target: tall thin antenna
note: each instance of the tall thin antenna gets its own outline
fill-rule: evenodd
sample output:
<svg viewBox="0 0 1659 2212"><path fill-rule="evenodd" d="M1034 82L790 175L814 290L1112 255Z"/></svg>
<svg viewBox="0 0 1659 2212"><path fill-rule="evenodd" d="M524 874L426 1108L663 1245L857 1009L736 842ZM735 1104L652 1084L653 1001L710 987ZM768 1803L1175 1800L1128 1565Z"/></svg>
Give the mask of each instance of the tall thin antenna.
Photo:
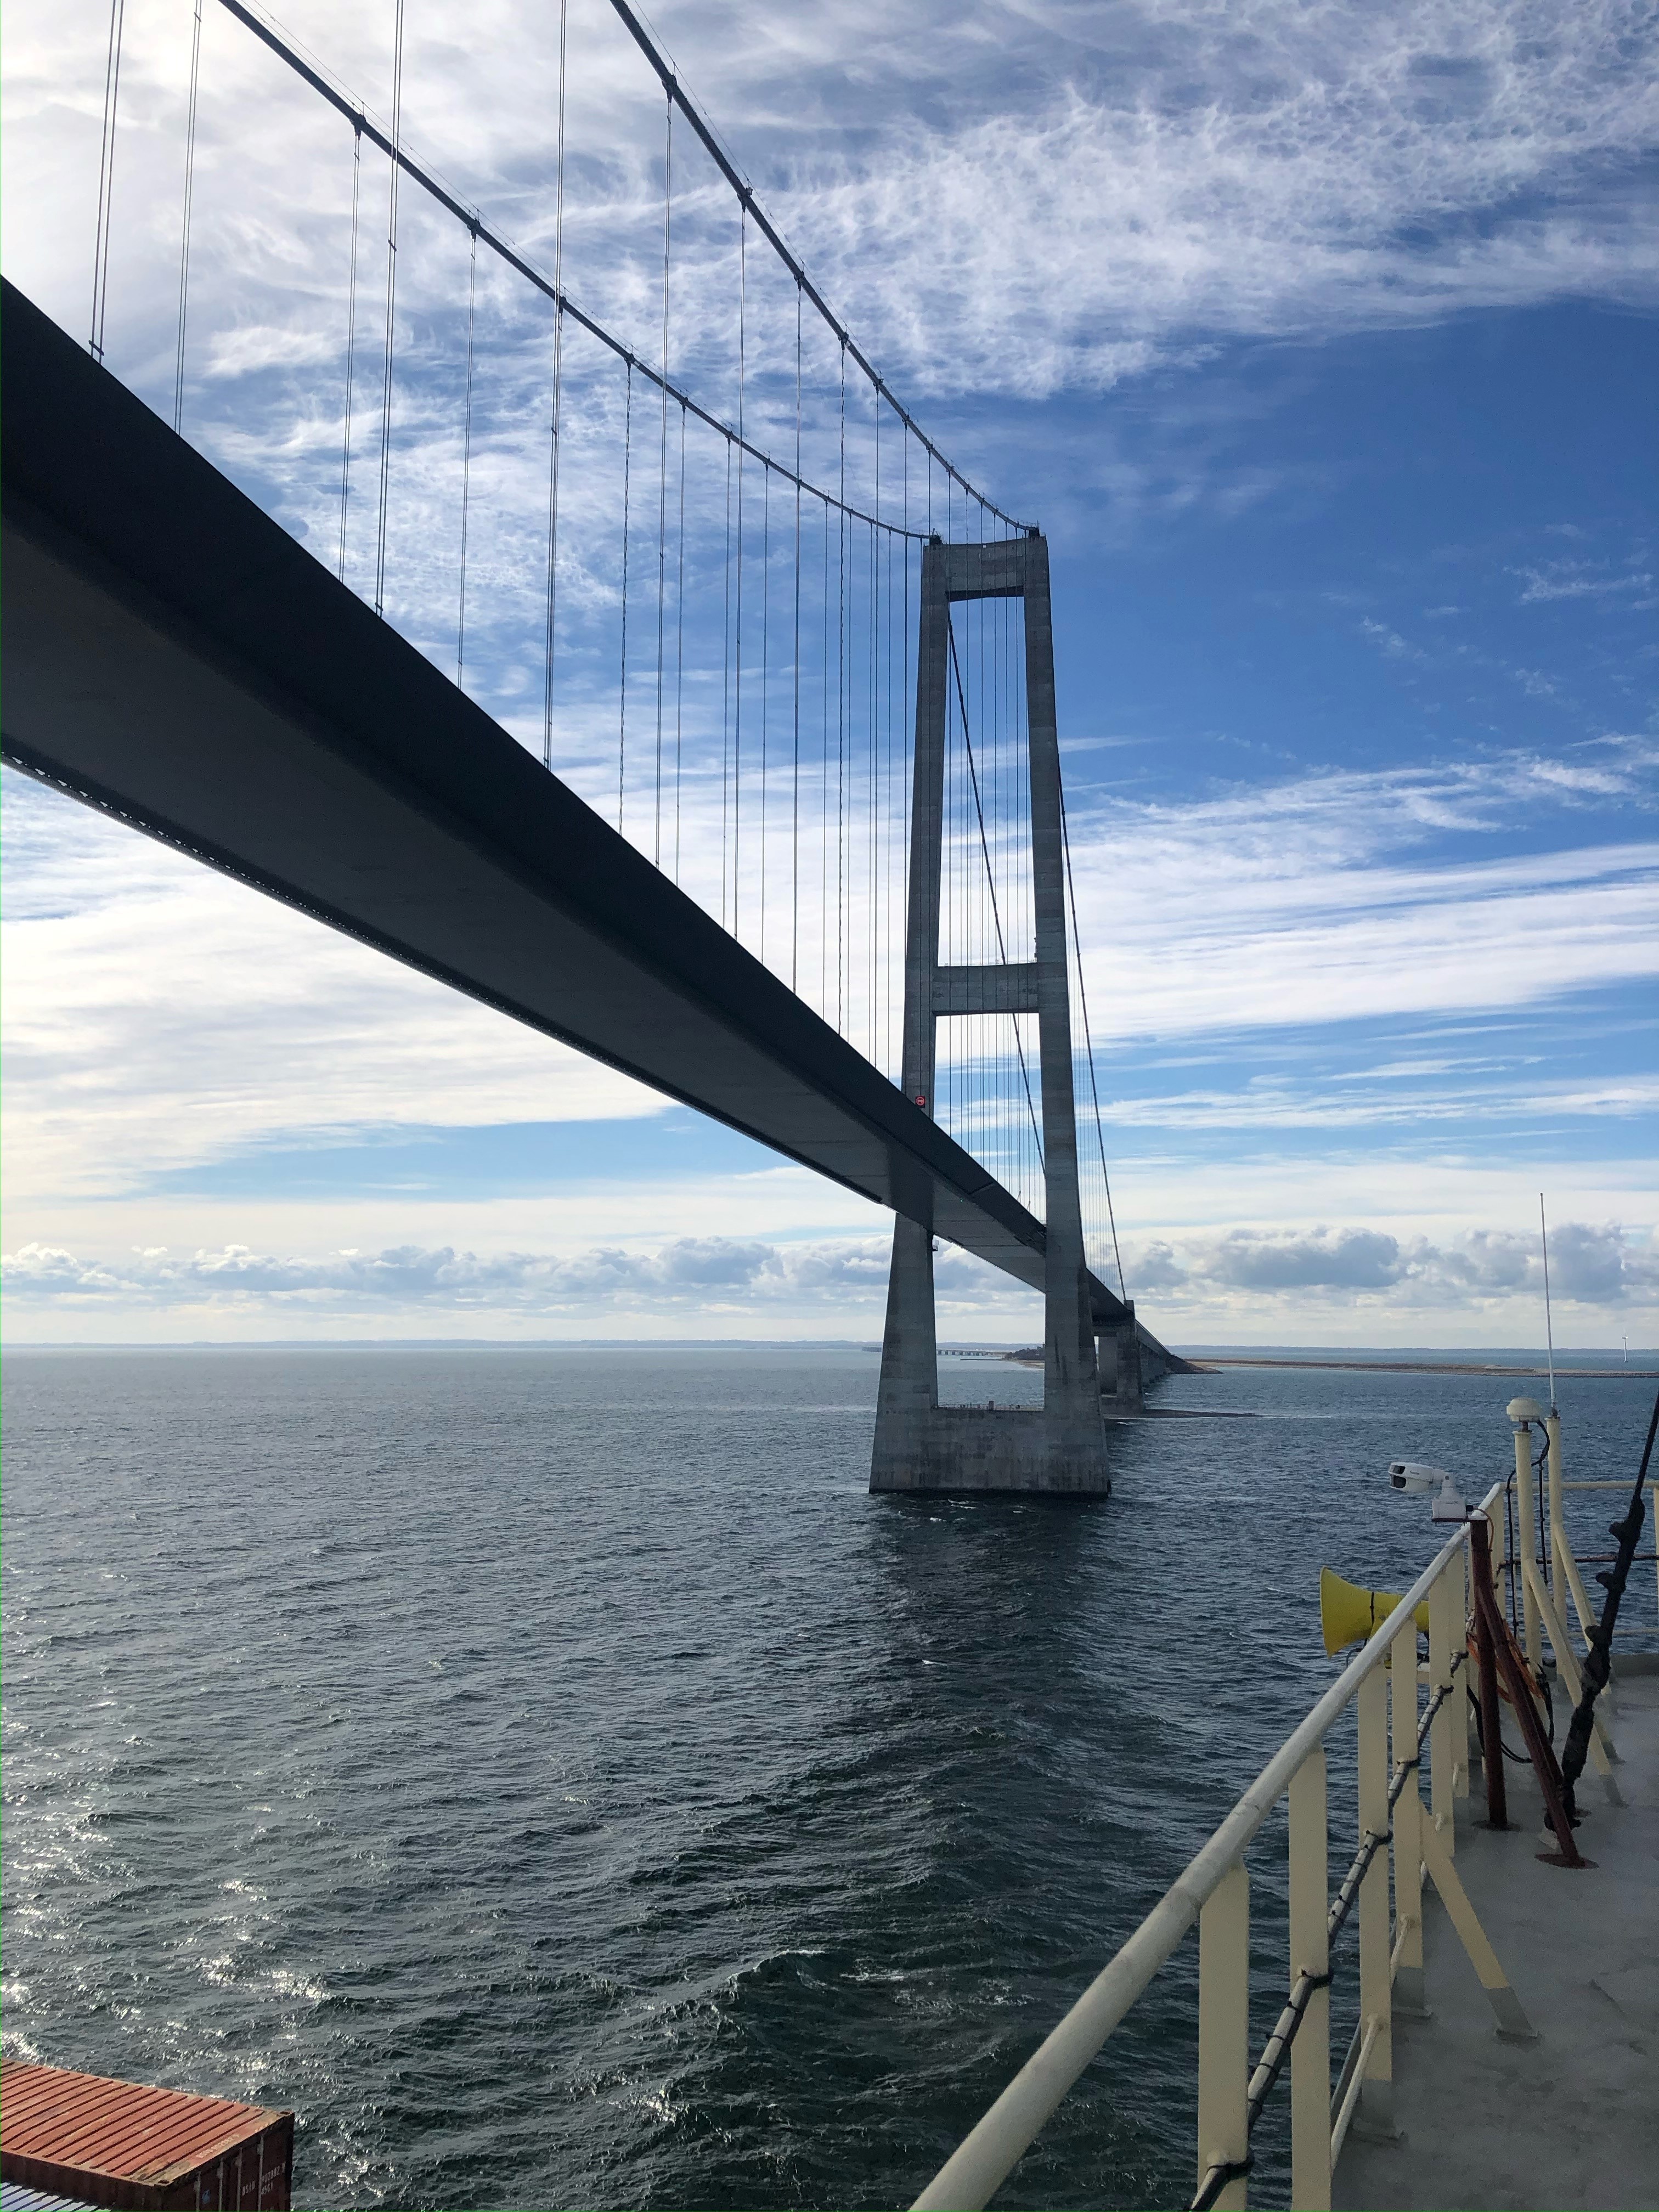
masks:
<svg viewBox="0 0 1659 2212"><path fill-rule="evenodd" d="M1542 1249L1543 1271L1546 1304L1547 1339L1551 1412L1557 1410L1553 1374L1553 1328L1544 1194L1540 1193L1540 1240Z"/></svg>

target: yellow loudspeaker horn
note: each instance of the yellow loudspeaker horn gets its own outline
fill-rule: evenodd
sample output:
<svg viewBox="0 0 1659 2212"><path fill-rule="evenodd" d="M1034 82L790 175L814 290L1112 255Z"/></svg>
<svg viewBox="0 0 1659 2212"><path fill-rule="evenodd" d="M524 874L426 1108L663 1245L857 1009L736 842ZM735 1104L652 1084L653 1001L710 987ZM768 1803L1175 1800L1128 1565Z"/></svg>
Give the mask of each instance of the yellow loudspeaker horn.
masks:
<svg viewBox="0 0 1659 2212"><path fill-rule="evenodd" d="M1352 1644L1366 1642L1380 1623L1401 1604L1403 1594L1367 1589L1352 1583L1328 1568L1322 1568L1320 1581L1321 1623L1326 1652L1333 1656ZM1416 1607L1416 1626L1423 1633L1428 1633L1429 1616L1426 1601Z"/></svg>

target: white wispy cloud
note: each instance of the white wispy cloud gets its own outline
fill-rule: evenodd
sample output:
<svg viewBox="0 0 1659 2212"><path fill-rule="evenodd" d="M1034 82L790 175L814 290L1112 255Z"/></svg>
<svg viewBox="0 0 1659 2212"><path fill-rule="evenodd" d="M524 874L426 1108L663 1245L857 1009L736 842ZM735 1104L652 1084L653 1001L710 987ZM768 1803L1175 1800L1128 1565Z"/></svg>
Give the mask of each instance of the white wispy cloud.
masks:
<svg viewBox="0 0 1659 2212"><path fill-rule="evenodd" d="M9 1083L4 1127L10 1200L31 1192L106 1190L252 1146L279 1132L321 1133L410 1122L465 1125L654 1113L664 1102L620 1075L86 810L7 775L5 817L8 868L3 1015Z"/></svg>
<svg viewBox="0 0 1659 2212"><path fill-rule="evenodd" d="M656 12L678 65L818 275L880 354L915 384L1036 392L1133 374L1203 333L1316 333L1564 295L1650 298L1659 270L1638 167L1659 136L1652 13L1632 0L1586 0L1567 10L1540 0L1400 0L1358 10L1260 0L1220 10L1200 0L878 7L750 11L741 29L710 0L681 0ZM547 22L503 0L426 9L410 25L404 125L421 152L533 250L550 239L554 52ZM653 80L605 9L573 11L571 262L575 286L647 333L662 119ZM15 173L36 190L32 259L68 258L80 216L93 231L82 184L57 173L94 135L102 88L103 10L27 2L13 11L9 58ZM309 96L291 100L248 34L210 8L200 220L208 231L230 210L211 191L240 168L304 185L308 214L341 202L349 170L343 133ZM166 264L187 43L167 10L134 4L127 13L128 188L152 187L155 212L125 216L125 248ZM294 33L373 106L389 108L390 47L383 10L290 0L283 15ZM726 201L683 149L689 296L729 255ZM251 195L243 280L279 260L279 198ZM228 323L258 324L248 301Z"/></svg>
<svg viewBox="0 0 1659 2212"><path fill-rule="evenodd" d="M106 1190L278 1139L412 1123L471 1126L651 1114L661 1102L634 1084L56 796L8 777L5 1013L12 1193ZM1634 741L1554 759L1516 753L1444 768L1322 772L1178 805L1079 801L1072 823L1078 896L1096 1040L1111 1043L1372 1016L1546 1004L1577 988L1644 981L1659 970L1659 843L1571 848L1453 866L1412 863L1411 852L1454 829L1474 837L1504 830L1521 809L1568 820L1578 804L1652 805L1654 747ZM1204 1091L1113 1107L1126 1122L1337 1125L1401 1116L1390 1098L1304 1084L1227 1098ZM1637 1114L1652 1093L1637 1079L1596 1086L1552 1079L1513 1093L1561 1113ZM1460 1111L1455 1085L1425 1114Z"/></svg>
<svg viewBox="0 0 1659 2212"><path fill-rule="evenodd" d="M1411 1087L1365 1085L1352 1079L1305 1073L1301 1082L1260 1081L1236 1091L1212 1090L1130 1098L1112 1096L1102 1101L1106 1118L1115 1130L1350 1129L1406 1126L1427 1134L1438 1123L1537 1121L1544 1118L1634 1119L1659 1112L1659 1077L1625 1076L1593 1083L1552 1079L1534 1069L1516 1068L1497 1081L1427 1085L1401 1071Z"/></svg>
<svg viewBox="0 0 1659 2212"><path fill-rule="evenodd" d="M1576 562L1552 563L1546 567L1522 567L1511 572L1526 582L1526 589L1520 594L1520 605L1565 599L1607 598L1628 599L1634 603L1644 603L1654 587L1654 575L1649 571L1630 571L1620 575L1607 573L1606 567Z"/></svg>
<svg viewBox="0 0 1659 2212"><path fill-rule="evenodd" d="M1340 1020L1356 1010L1399 1013L1539 1003L1579 988L1652 976L1659 964L1659 842L1549 849L1578 806L1617 800L1645 811L1654 800L1652 745L1638 739L1553 760L1527 752L1377 771L1324 770L1181 805L1079 799L1073 823L1084 945L1114 948L1096 1027L1118 1038L1246 1024ZM1410 854L1455 831L1471 846L1531 821L1543 850L1524 858L1412 864Z"/></svg>

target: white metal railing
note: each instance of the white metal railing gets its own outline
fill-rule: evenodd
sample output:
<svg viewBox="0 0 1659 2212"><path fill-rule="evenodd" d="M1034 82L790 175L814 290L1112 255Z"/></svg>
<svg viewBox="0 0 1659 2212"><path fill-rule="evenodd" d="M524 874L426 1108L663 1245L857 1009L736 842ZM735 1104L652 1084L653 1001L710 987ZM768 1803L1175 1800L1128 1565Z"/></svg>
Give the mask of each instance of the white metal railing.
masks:
<svg viewBox="0 0 1659 2212"><path fill-rule="evenodd" d="M1250 2124L1289 2058L1292 2203L1302 2212L1329 2212L1332 2168L1357 2112L1390 2125L1393 2010L1422 2008L1422 1877L1431 1878L1475 1966L1503 2034L1528 2038L1532 2033L1454 1870L1454 1799L1468 1794L1468 1701L1454 1682L1468 1651L1469 1540L1461 1526L1332 1687L1319 1700L1149 1914L917 2198L913 2212L980 2212L1194 1923L1200 1925L1197 2204L1245 2205ZM1280 1800L1288 1795L1289 2001L1253 2075L1248 2056L1250 1954L1248 1849ZM1326 1738L1351 1703L1356 1705L1359 1850L1333 1901L1328 1860ZM1360 2027L1332 2095L1329 2027L1329 1942L1358 1901ZM1493 1575L1503 1571L1505 1550L1501 1482L1475 1509L1491 1522ZM1427 1602L1429 1665L1417 1663L1415 1613ZM1431 1757L1431 1802L1425 1808L1418 1785L1424 1747Z"/></svg>

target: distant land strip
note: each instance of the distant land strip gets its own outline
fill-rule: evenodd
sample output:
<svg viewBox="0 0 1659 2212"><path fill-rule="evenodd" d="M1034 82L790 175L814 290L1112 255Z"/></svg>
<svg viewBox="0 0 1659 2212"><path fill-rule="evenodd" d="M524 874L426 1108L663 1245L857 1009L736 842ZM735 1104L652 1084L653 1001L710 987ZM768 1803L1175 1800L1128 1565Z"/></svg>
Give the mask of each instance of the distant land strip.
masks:
<svg viewBox="0 0 1659 2212"><path fill-rule="evenodd" d="M1186 1358L1189 1372L1213 1372L1232 1368L1318 1369L1358 1372L1398 1372L1522 1377L1547 1377L1547 1366L1431 1360L1345 1359L1320 1358L1285 1358L1237 1354ZM1558 1378L1620 1379L1659 1382L1659 1370L1645 1370L1624 1365L1599 1369L1586 1369L1564 1364L1556 1370ZM956 1356L998 1357L1019 1364L1041 1366L1045 1363L1042 1347L1024 1347L1000 1354L959 1354Z"/></svg>
<svg viewBox="0 0 1659 2212"><path fill-rule="evenodd" d="M1196 1371L1214 1371L1235 1367L1340 1370L1348 1371L1371 1371L1544 1377L1551 1371L1547 1367L1431 1360L1346 1360L1332 1358L1291 1358L1219 1354L1188 1362ZM1591 1370L1565 1364L1556 1370L1557 1378L1659 1380L1659 1372L1622 1365Z"/></svg>

